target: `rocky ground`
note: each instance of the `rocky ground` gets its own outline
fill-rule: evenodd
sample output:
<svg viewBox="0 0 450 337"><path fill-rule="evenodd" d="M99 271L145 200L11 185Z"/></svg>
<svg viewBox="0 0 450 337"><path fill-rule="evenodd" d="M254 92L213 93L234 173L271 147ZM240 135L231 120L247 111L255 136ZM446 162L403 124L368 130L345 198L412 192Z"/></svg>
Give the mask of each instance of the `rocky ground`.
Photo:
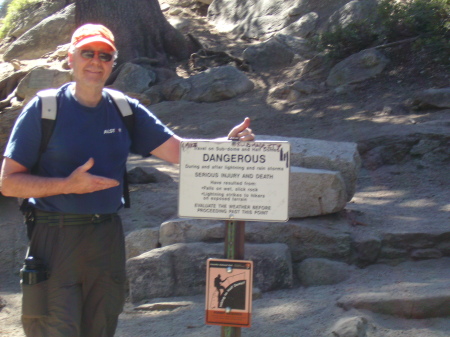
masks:
<svg viewBox="0 0 450 337"><path fill-rule="evenodd" d="M253 302L253 326L242 331L242 336L290 336L313 337L323 336L394 337L450 337L449 312L438 308L450 308L450 250L448 244L450 217L450 200L448 163L405 156L394 163L382 162L377 168L364 166L359 175L357 192L346 208L358 221L350 229L356 233L441 233L447 237L446 257L422 260L399 261L395 259L363 268L354 267L348 279L336 285L303 287L260 294ZM399 144L412 135L449 135L450 123L449 110L412 110L406 102L414 91L449 86L449 70L430 61L432 57L412 58L408 45L385 51L392 60L386 70L375 78L337 91L323 87L325 73L318 73L305 79L324 89L285 105L267 103L268 91L278 84L299 79L301 64L285 69L246 74L255 82L255 89L246 95L218 103L164 102L150 107L152 111L181 136L207 138L225 135L230 127L247 116L252 119L252 127L256 134L314 138L335 141L349 141L364 144L378 137L385 143ZM220 336L220 328L204 324L204 295L190 297L153 299L149 302L179 302L186 305L173 310L147 311L135 310L136 304L128 303L120 318L117 337L172 336ZM122 212L126 232L145 226L156 227L163 221L176 216L178 167L152 159L144 160L132 157L129 166L152 166L171 175L175 182L132 187L133 208ZM2 256L0 282L0 336L23 337L20 325L20 292L17 270L10 257ZM249 43L215 31L198 12L184 9L184 15L168 16L179 22L187 19L187 29L210 49L226 51L238 57ZM0 197L0 254L22 254L26 243L15 200ZM177 66L179 74L187 76L192 73L185 63ZM411 316L423 307L430 309L424 314ZM348 307L355 301L360 302L359 309Z"/></svg>

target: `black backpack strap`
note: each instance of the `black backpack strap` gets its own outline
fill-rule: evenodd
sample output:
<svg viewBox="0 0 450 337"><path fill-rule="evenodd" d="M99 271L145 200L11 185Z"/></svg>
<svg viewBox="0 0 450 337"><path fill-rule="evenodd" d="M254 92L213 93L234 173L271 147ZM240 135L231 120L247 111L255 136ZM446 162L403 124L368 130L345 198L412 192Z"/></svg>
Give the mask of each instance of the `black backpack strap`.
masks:
<svg viewBox="0 0 450 337"><path fill-rule="evenodd" d="M126 97L122 92L107 88L103 89L109 94L113 101L117 109L120 113L123 121L126 127L131 138L133 137L134 127L134 115L129 103ZM124 208L130 208L130 196L129 191L127 170L125 169L123 180L123 186Z"/></svg>
<svg viewBox="0 0 450 337"><path fill-rule="evenodd" d="M31 170L31 174L37 171L37 170L41 155L45 152L54 129L57 115L57 89L49 89L40 91L36 94L41 100L41 141L39 149L38 161ZM24 216L24 222L27 227L27 235L30 241L35 224L35 216L34 209L30 204L28 198L24 198L20 206L20 209Z"/></svg>

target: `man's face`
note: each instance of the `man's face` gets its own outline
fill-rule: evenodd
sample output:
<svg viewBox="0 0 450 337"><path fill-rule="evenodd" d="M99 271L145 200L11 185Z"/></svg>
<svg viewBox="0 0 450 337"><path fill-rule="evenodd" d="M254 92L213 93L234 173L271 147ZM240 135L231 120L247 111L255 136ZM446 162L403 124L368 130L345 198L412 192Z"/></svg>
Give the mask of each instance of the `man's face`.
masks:
<svg viewBox="0 0 450 337"><path fill-rule="evenodd" d="M73 75L75 82L79 85L94 87L103 87L106 81L111 74L114 61L112 58L110 61L100 60L106 55L98 55L101 53L113 54L114 50L107 44L100 42L97 42L88 44L76 49L73 53L69 53L68 59L69 65L73 70Z"/></svg>

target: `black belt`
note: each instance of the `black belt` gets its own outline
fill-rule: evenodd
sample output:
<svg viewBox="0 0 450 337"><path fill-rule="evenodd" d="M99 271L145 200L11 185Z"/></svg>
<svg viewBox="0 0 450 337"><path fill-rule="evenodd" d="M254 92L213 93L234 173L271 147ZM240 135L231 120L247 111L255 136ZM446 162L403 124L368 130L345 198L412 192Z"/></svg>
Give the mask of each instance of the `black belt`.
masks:
<svg viewBox="0 0 450 337"><path fill-rule="evenodd" d="M48 212L35 209L35 214L36 224L45 223L51 226L64 225L75 225L98 224L110 220L114 217L116 213L106 214L78 214L64 213Z"/></svg>

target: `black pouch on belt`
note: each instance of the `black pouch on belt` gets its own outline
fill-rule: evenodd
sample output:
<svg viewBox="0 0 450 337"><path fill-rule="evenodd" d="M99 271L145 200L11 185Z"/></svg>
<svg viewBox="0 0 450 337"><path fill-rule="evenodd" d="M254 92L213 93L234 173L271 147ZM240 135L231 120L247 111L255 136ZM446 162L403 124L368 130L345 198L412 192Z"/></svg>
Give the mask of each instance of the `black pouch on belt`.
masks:
<svg viewBox="0 0 450 337"><path fill-rule="evenodd" d="M36 224L35 209L29 204L28 199L24 199L21 204L20 209L24 217L24 223L27 227L27 235L29 240L31 240L32 233L35 225Z"/></svg>

